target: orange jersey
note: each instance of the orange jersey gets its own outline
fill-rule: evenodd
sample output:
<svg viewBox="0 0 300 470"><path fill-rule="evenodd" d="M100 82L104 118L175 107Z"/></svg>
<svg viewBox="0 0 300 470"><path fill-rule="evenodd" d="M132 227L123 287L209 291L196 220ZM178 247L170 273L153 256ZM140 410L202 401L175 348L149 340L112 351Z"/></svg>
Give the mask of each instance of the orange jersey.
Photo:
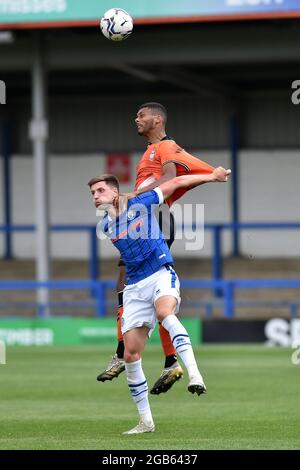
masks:
<svg viewBox="0 0 300 470"><path fill-rule="evenodd" d="M136 179L135 189L136 191L145 180L151 177L158 179L162 176L163 170L163 165L172 162L176 165L176 175L179 176L186 174L208 174L213 172L214 167L190 154L183 149L172 140L163 140L157 143L149 145L146 151L142 157L136 169L137 178ZM170 206L185 193L188 189L181 189L176 191L166 202Z"/></svg>

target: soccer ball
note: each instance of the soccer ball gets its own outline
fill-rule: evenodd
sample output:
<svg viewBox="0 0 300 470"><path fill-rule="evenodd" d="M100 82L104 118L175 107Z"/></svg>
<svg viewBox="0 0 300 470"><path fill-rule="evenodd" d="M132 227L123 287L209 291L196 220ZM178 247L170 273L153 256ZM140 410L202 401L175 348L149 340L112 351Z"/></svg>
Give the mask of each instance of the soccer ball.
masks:
<svg viewBox="0 0 300 470"><path fill-rule="evenodd" d="M103 34L107 39L114 41L120 41L124 40L129 37L132 32L133 28L133 21L131 17L125 10L118 8L112 8L106 12L101 19L100 23L100 27Z"/></svg>

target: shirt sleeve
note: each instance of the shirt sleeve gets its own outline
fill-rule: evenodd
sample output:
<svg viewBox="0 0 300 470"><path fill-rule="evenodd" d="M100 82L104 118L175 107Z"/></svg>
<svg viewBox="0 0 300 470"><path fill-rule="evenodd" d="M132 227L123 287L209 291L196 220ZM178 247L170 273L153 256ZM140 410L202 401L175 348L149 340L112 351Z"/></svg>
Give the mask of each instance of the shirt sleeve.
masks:
<svg viewBox="0 0 300 470"><path fill-rule="evenodd" d="M153 189L155 190L148 191L133 198L129 199L128 203L128 207L129 207L135 204L143 204L143 205L148 207L152 205L158 205L162 203L163 201L163 196L162 191L158 188Z"/></svg>
<svg viewBox="0 0 300 470"><path fill-rule="evenodd" d="M169 140L171 141L164 141L160 146L159 153L160 151L160 156L161 164L163 165L169 162L172 162L180 159L180 154L183 150L180 146L173 141Z"/></svg>
<svg viewBox="0 0 300 470"><path fill-rule="evenodd" d="M159 188L161 187L157 187L152 190L157 193L159 200L159 202L157 203L162 204L164 201L164 197L161 189Z"/></svg>

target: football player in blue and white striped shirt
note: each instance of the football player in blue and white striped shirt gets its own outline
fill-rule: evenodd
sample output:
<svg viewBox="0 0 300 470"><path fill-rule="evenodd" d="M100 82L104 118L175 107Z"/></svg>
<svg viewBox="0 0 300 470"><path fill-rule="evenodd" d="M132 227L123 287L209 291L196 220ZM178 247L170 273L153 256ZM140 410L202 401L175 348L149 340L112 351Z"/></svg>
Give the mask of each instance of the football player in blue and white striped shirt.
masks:
<svg viewBox="0 0 300 470"><path fill-rule="evenodd" d="M187 370L189 377L188 391L199 395L207 391L197 365L188 333L177 317L180 304L180 286L178 278L173 268L173 259L158 225L154 212L155 205L160 204L177 190L183 188L192 188L208 182L227 182L230 171L218 166L211 174L179 176L144 194L140 191L130 194L120 194L118 179L112 175L102 175L92 179L88 182L95 207L106 211L99 228L112 242L119 251L126 267L126 286L124 290L124 313L122 319L122 333L124 337L125 351L124 355L128 386L140 416L139 424L123 434L134 434L148 432L153 432L155 428L148 400L148 387L141 363L141 355L147 339L159 320L170 335L173 343Z"/></svg>

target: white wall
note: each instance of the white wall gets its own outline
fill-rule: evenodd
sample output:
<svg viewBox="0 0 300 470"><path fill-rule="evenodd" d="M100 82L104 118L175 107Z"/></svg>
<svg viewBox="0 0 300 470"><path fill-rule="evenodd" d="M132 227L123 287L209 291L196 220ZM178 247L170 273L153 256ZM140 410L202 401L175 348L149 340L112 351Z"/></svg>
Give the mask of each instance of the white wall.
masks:
<svg viewBox="0 0 300 470"><path fill-rule="evenodd" d="M300 222L300 151L249 151L241 153L240 168L240 177L241 221L272 222ZM277 257L300 257L300 230L288 230L265 231L257 230L244 232L241 238L241 246L244 254L262 257L276 256Z"/></svg>
<svg viewBox="0 0 300 470"><path fill-rule="evenodd" d="M241 221L266 221L299 221L300 172L299 151L248 151L240 153L240 201ZM62 224L96 224L98 220L91 202L87 181L92 177L105 171L105 155L56 156L49 156L49 167L51 223ZM34 224L34 187L32 157L14 155L12 163L12 190L13 224ZM241 240L242 254L261 257L276 256L300 256L299 231L247 231L242 233ZM229 184L209 184L195 189L184 196L179 203L193 203L204 204L205 222L230 222L230 201L231 193ZM67 232L51 235L51 249L53 258L70 258L79 259L88 257L88 235ZM35 253L34 234L14 234L13 243L15 255L21 258L33 258ZM191 257L210 256L212 252L211 233L205 231L204 248L196 251L186 251L184 241L178 240L173 244L172 252L177 257ZM229 152L199 152L192 153L214 165L229 166L230 156ZM115 248L107 241L99 241L102 257L117 256ZM132 189L134 182L135 167L140 155L133 155L132 164L132 180L130 184L121 188L125 191ZM224 254L230 254L231 240L229 233L224 233ZM3 236L0 234L0 254L3 255ZM3 204L0 208L0 221L3 222ZM1 165L0 193L2 196L2 167Z"/></svg>

